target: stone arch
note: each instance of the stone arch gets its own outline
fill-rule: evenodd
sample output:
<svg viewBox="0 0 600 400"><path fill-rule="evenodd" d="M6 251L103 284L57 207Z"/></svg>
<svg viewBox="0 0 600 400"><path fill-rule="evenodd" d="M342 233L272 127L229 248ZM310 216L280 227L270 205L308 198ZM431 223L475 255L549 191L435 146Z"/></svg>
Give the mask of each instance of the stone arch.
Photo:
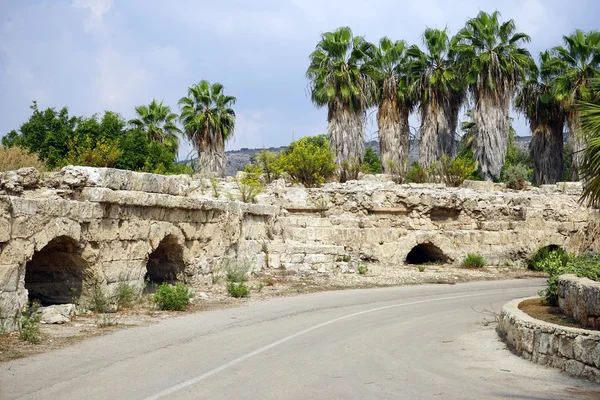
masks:
<svg viewBox="0 0 600 400"><path fill-rule="evenodd" d="M146 266L146 273L145 280L153 286L158 285L164 282L171 283L175 283L181 275L185 269L184 254L184 247L181 243L181 241L176 235L170 234L163 238L155 249L149 254Z"/></svg>
<svg viewBox="0 0 600 400"><path fill-rule="evenodd" d="M81 248L76 240L68 236L63 235L50 240L45 246L35 252L30 260L25 265L25 287L30 301L38 301L43 305L72 303L80 297L84 288L85 280L88 264L81 255Z"/></svg>
<svg viewBox="0 0 600 400"><path fill-rule="evenodd" d="M439 247L434 244L430 242L426 242L415 245L410 251L407 255L406 260L407 264L417 265L429 263L445 263L449 259Z"/></svg>

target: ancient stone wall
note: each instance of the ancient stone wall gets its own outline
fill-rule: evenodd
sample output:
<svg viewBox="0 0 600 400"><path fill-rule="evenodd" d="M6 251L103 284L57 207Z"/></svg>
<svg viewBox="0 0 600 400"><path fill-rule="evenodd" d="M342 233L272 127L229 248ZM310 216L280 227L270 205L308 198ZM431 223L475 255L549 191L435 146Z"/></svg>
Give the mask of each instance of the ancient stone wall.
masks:
<svg viewBox="0 0 600 400"><path fill-rule="evenodd" d="M518 308L519 303L527 299L517 299L506 304L503 308L499 319L498 330L510 349L527 360L540 364L560 369L572 375L600 383L600 332L561 326L544 322L533 318L526 314Z"/></svg>
<svg viewBox="0 0 600 400"><path fill-rule="evenodd" d="M584 326L593 328L600 329L600 282L596 282L586 278L580 278L575 275L563 275L559 277L558 288L558 294L559 306L564 313L578 321Z"/></svg>
<svg viewBox="0 0 600 400"><path fill-rule="evenodd" d="M448 188L438 185L397 185L384 176L342 184L332 183L317 189L307 189L279 180L268 186L255 205L230 200L240 196L234 178L217 183L185 176L165 176L108 169L67 167L59 172L41 176L32 168L0 174L0 320L8 330L14 328L14 320L28 300L38 300L44 304L61 303L84 296L95 286L112 293L122 281L142 290L146 280L157 283L181 280L194 284L211 284L210 274L230 258L242 259L256 269L281 268L300 273L352 273L359 262L377 262L390 268L403 268L406 262L419 263L431 261L460 262L467 253L482 253L490 263L516 265L541 246L552 245L575 251L579 249L593 214L577 203L581 187L575 184L552 185L521 192L508 191L501 185L482 182L467 182L464 188Z"/></svg>

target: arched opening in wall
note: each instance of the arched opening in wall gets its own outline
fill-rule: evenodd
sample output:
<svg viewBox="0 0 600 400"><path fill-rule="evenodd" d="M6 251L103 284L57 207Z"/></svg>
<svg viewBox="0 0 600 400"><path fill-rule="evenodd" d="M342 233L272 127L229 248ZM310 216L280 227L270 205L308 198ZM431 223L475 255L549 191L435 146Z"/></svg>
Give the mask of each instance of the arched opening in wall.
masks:
<svg viewBox="0 0 600 400"><path fill-rule="evenodd" d="M159 285L164 282L173 284L177 282L180 275L183 271L185 267L183 259L183 248L177 241L176 237L169 235L162 240L157 248L149 256L146 268L148 269L145 278L147 283L146 292L153 291Z"/></svg>
<svg viewBox="0 0 600 400"><path fill-rule="evenodd" d="M75 303L81 295L84 283L84 275L86 271L87 264L80 255L80 249L78 243L70 237L60 236L51 241L39 251L35 253L30 261L26 263L25 280L25 287L28 291L28 297L31 302L37 301L44 306L55 304Z"/></svg>
<svg viewBox="0 0 600 400"><path fill-rule="evenodd" d="M448 259L444 254L440 248L431 243L422 243L412 248L408 254L405 261L409 264L417 265L433 263L444 263L448 261Z"/></svg>

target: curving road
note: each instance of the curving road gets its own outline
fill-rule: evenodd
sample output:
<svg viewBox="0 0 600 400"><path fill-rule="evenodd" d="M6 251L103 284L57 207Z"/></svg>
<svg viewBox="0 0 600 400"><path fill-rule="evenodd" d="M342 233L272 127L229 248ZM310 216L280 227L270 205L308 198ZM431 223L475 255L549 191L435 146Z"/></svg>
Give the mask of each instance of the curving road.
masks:
<svg viewBox="0 0 600 400"><path fill-rule="evenodd" d="M600 399L600 386L570 378L555 370L534 365L511 354L497 338L493 326L481 324L485 316L472 310L494 309L498 312L504 303L514 298L534 295L542 283L541 279L516 281L482 282L445 286L436 285L328 292L251 303L239 308L183 316L146 327L134 328L86 341L65 349L0 365L0 399L274 399L596 399Z"/></svg>

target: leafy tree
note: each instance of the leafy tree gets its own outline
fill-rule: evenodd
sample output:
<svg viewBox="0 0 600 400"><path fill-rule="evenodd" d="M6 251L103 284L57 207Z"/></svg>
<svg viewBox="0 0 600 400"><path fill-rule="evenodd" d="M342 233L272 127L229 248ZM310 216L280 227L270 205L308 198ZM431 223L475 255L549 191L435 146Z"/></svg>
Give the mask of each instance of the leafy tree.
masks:
<svg viewBox="0 0 600 400"><path fill-rule="evenodd" d="M231 108L237 100L234 96L225 95L223 85L219 83L210 84L207 80L203 80L188 88L188 95L179 100L181 115L180 119L184 126L185 133L194 146L198 154L198 164L199 170L211 174L224 175L225 165L224 143L233 136L235 127L235 111Z"/></svg>
<svg viewBox="0 0 600 400"><path fill-rule="evenodd" d="M468 90L474 102L473 117L477 130L474 141L474 155L482 176L488 180L499 178L506 154L510 120L509 115L511 99L520 82L524 80L529 72L535 68L535 64L528 50L519 46L530 41L530 37L524 33L517 32L513 19L500 24L498 11L491 14L481 11L478 16L466 22L466 26L458 33L456 41L456 52L461 72L465 74Z"/></svg>
<svg viewBox="0 0 600 400"><path fill-rule="evenodd" d="M336 157L335 161L341 171L344 162L348 163L356 160L361 163L365 148L364 139L364 117L366 109L374 104L376 89L375 79L367 74L365 62L369 60L374 46L367 42L360 36L354 36L350 28L346 27L341 27L333 32L326 32L321 35L321 40L314 51L310 56L310 64L307 71L307 77L310 81L310 89L312 102L318 107L328 106L328 123L329 147Z"/></svg>
<svg viewBox="0 0 600 400"><path fill-rule="evenodd" d="M577 29L573 34L563 37L564 45L553 48L552 53L553 57L549 61L550 67L558 72L553 80L555 95L565 109L572 154L571 161L572 180L576 181L579 177L578 170L582 166L585 141L579 131L579 114L577 106L578 101L589 102L592 94L589 87L589 80L600 76L600 32L596 31L584 32Z"/></svg>
<svg viewBox="0 0 600 400"><path fill-rule="evenodd" d="M388 173L391 165L402 165L408 161L410 129L409 124L409 115L414 107L414 98L409 91L410 83L410 78L407 72L406 41L394 41L384 36L379 42L379 46L373 48L371 58L364 69L370 76L375 77L377 85L377 96L378 108L377 117L380 151L383 171Z"/></svg>
<svg viewBox="0 0 600 400"><path fill-rule="evenodd" d="M149 106L143 105L134 108L138 117L128 122L143 132L147 135L148 140L168 144L166 145L174 150L178 149L179 139L178 135L182 133L176 123L178 118L177 114L171 112L170 107L153 99Z"/></svg>
<svg viewBox="0 0 600 400"><path fill-rule="evenodd" d="M526 116L529 123L532 135L530 146L531 155L534 162L533 169L533 180L538 184L553 184L561 180L563 172L563 128L565 120L564 108L555 95L552 80L556 75L556 69L552 67L551 54L547 51L540 54L540 70L534 72L529 80L519 88L515 102L515 108Z"/></svg>
<svg viewBox="0 0 600 400"><path fill-rule="evenodd" d="M438 161L444 155L453 156L456 151L456 133L458 121L458 114L464 99L464 86L462 77L457 69L452 47L456 40L451 40L446 30L426 29L423 36L424 51L415 45L410 47L408 54L411 59L410 66L410 73L415 77L414 90L418 96L421 121L419 157L421 166L428 167L432 163Z"/></svg>
<svg viewBox="0 0 600 400"><path fill-rule="evenodd" d="M67 108L65 107L58 111L53 108L49 108L44 111L39 110L36 102L32 103L32 114L28 121L21 125L19 132L13 131L2 139L2 144L7 147L19 146L28 150L32 153L37 153L40 159L45 162L48 167L52 169L62 166L63 161L69 150L68 145L69 140L74 136L74 131L79 121L79 118L73 117L69 117Z"/></svg>

